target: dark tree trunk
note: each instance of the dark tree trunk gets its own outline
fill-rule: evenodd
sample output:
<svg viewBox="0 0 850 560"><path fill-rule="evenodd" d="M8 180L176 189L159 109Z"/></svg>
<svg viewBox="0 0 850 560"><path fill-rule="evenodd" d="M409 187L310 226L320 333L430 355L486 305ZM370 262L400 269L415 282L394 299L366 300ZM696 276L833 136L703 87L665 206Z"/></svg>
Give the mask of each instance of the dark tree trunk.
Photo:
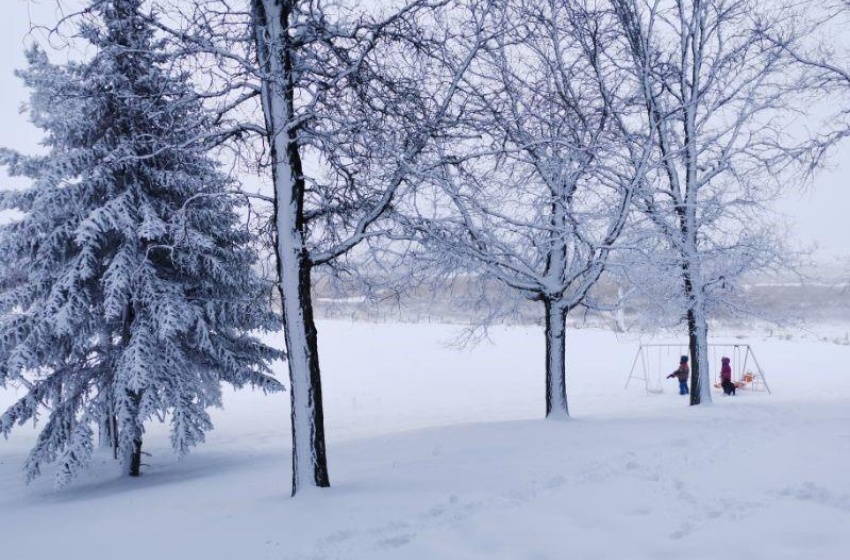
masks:
<svg viewBox="0 0 850 560"><path fill-rule="evenodd" d="M318 354L317 331L314 320L311 295L311 266L304 251L298 260L298 286L296 303L287 299L280 290L284 308L297 307L298 321L293 324L286 324L286 318L290 313L284 313L286 348L296 350L289 353L291 415L292 427L292 494L294 495L305 481L302 477L306 475L303 468L311 468L312 484L319 487L330 487L325 442L322 387ZM309 463L301 457L301 453L310 453ZM306 366L309 379L304 380L302 369ZM309 446L298 440L303 437L309 437ZM307 429L298 429L302 425L307 424Z"/></svg>
<svg viewBox="0 0 850 560"><path fill-rule="evenodd" d="M703 312L701 294L697 293L700 287L695 286L692 267L695 263L695 256L691 251L696 252L697 241L687 224L687 214L684 207L678 206L676 210L679 217L679 224L682 236L682 243L685 248L681 250L683 287L687 308L686 314L690 360L690 381L689 400L691 406L703 404L702 384L704 375L707 379L708 372L703 372L703 360L702 351L707 344L707 326ZM707 399L710 403L710 394Z"/></svg>
<svg viewBox="0 0 850 560"><path fill-rule="evenodd" d="M99 444L101 448L111 448L114 459L118 460L118 436L117 419L114 414L110 414L104 419L103 419L99 427Z"/></svg>
<svg viewBox="0 0 850 560"><path fill-rule="evenodd" d="M117 418L114 414L110 416L113 455L114 460L118 460L118 449L119 445L118 430L118 425Z"/></svg>
<svg viewBox="0 0 850 560"><path fill-rule="evenodd" d="M133 443L133 448L131 452L131 455L128 466L128 475L132 477L137 477L141 475L142 455L142 439L140 435L138 438L134 438Z"/></svg>
<svg viewBox="0 0 850 560"><path fill-rule="evenodd" d="M698 353L699 344L695 314L693 309L688 309L687 314L689 345L689 351L691 363L690 392L690 404L692 406L701 404L700 385L700 363Z"/></svg>
<svg viewBox="0 0 850 560"><path fill-rule="evenodd" d="M133 408L132 413L134 421L132 426L131 447L126 453L125 466L127 474L132 477L137 477L141 475L143 434L143 428L139 420L139 409L142 397L141 392L128 391L128 395L131 399Z"/></svg>
<svg viewBox="0 0 850 560"><path fill-rule="evenodd" d="M560 302L544 299L545 311L546 363L546 418L564 419L569 417L565 379L565 350L566 318L568 311Z"/></svg>
<svg viewBox="0 0 850 560"><path fill-rule="evenodd" d="M251 0L253 22L258 61L261 71L262 101L271 156L274 191L274 228L278 278L277 285L282 304L282 315L290 381L292 433L292 496L304 486L328 487L329 483L323 423L323 407L317 338L311 298L311 274L312 264L306 244L308 230L304 215L305 188L297 132L293 126L295 85L293 57L296 48L290 30L290 18L293 7L293 1L266 2L262 0Z"/></svg>

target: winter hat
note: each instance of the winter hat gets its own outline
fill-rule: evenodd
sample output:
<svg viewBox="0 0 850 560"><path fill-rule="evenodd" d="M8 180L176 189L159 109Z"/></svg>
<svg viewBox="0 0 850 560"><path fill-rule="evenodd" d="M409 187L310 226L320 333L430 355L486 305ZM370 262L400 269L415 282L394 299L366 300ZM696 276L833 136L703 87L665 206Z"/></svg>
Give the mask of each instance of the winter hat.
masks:
<svg viewBox="0 0 850 560"><path fill-rule="evenodd" d="M687 363L688 361L688 356L684 355L680 357L680 363Z"/></svg>

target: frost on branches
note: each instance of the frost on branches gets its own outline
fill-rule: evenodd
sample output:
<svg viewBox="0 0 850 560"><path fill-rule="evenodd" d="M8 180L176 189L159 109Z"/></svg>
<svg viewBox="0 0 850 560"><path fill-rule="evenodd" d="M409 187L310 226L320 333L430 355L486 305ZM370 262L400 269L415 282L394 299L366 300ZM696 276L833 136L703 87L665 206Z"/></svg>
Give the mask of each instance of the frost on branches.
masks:
<svg viewBox="0 0 850 560"><path fill-rule="evenodd" d="M566 319L574 309L593 305L591 291L606 270L608 260L626 226L634 191L641 183L649 150L625 137L623 123L634 85L618 76L617 58L625 46L607 30L613 26L609 13L574 3L557 1L539 5L522 2L503 3L499 42L478 54L475 74L468 79L463 97L458 96L464 115L454 133L445 135L444 150L454 155L454 161L442 168L432 200L426 200L423 186L416 206L407 210L409 227L427 250L426 259L432 259L455 274L467 275L471 272L483 281L495 281L527 300L540 302L546 341L545 374L545 417L562 420L569 416L566 388ZM427 185L437 174L422 178Z"/></svg>
<svg viewBox="0 0 850 560"><path fill-rule="evenodd" d="M434 140L455 116L450 111L461 80L480 44L489 3L468 2L470 21L459 31L436 30L443 4L417 0L383 18L339 5L296 0L251 0L251 28L256 62L250 69L259 83L274 193L275 252L290 376L293 449L292 462L292 494L306 487L326 487L330 484L326 457L318 337L311 300L312 274L320 266L337 267L355 248L390 230L387 219L397 201L403 198L416 169L435 166ZM441 61L439 49L444 42L455 46L461 54L457 66Z"/></svg>
<svg viewBox="0 0 850 560"><path fill-rule="evenodd" d="M204 433L212 427L206 408L221 404L221 381L240 387L247 384L269 391L282 388L270 375L269 363L281 354L246 333L252 330L273 328L276 322L270 308L267 289L251 269L257 257L249 247L253 237L240 227L235 199L227 194L228 182L205 152L202 139L212 126L184 76L168 70L169 58L157 41L139 0L94 1L80 30L81 39L93 45L94 57L87 62L55 65L37 48L28 53L29 67L19 74L32 92L29 110L33 124L45 131L46 156L28 157L6 149L0 153L11 174L33 179L27 190L3 193L2 207L20 209L25 217L0 229L0 387L25 386L26 394L0 417L0 431L7 436L16 425L48 415L26 464L28 481L40 474L45 464L57 464L56 483L65 484L89 462L97 429L107 430L128 475L139 475L145 422L155 417L170 419L172 447L180 454L204 440Z"/></svg>
<svg viewBox="0 0 850 560"><path fill-rule="evenodd" d="M799 32L795 27L801 8L772 2L711 0L687 2L663 1L650 6L635 0L616 0L611 3L621 34L629 44L627 64L623 67L640 85L643 126L654 134L653 166L644 191L636 199L637 208L663 241L662 252L647 256L664 275L677 278L687 324L691 362L691 405L711 403L708 337L710 312L728 299L727 291L747 273L781 265L786 258L783 240L770 211L770 205L787 186L799 184L798 164L808 162L805 145L786 133L805 104L806 85L793 57L765 37L778 32L792 42Z"/></svg>

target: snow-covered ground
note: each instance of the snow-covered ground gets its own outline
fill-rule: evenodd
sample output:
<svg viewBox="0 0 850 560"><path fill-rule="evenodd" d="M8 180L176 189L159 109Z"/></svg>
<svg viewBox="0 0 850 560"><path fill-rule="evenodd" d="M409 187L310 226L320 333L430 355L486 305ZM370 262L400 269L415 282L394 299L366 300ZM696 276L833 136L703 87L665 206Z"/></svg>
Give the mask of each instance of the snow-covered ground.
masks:
<svg viewBox="0 0 850 560"><path fill-rule="evenodd" d="M215 413L216 428L204 446L180 463L171 456L165 430L152 425L147 437L150 465L138 481L118 477L107 456L99 456L89 475L63 491L52 490L50 472L27 488L20 469L35 432L25 427L0 444L0 558L7 560L330 559L786 559L845 560L850 554L850 346L809 339L752 336L712 340L753 344L774 395L741 392L736 398L716 396L714 407L689 408L669 380L662 395L646 395L638 382L623 390L639 339L596 330L570 331L568 338L568 388L573 421L558 423L543 420L543 334L533 327L505 327L492 330L492 341L464 351L446 346L456 328L438 325L376 325L323 321L320 328L332 488L289 498L288 394L265 396L247 391L227 396L225 409ZM0 406L5 407L16 395L0 391Z"/></svg>

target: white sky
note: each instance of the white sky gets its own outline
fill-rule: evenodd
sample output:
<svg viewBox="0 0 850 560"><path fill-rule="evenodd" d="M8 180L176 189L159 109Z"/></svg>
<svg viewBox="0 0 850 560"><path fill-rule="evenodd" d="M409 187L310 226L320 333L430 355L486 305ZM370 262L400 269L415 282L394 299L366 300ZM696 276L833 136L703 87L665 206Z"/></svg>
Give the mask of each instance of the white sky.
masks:
<svg viewBox="0 0 850 560"><path fill-rule="evenodd" d="M795 241L803 246L815 242L819 245L818 259L829 265L838 256L850 256L850 141L846 141L830 158L830 168L816 178L813 188L804 191L792 185L783 200L778 202L778 209L789 217L795 228ZM11 147L25 152L37 149L40 133L27 120L26 114L20 114L20 108L27 98L27 92L12 72L24 66L23 50L33 40L28 34L31 20L41 24L52 23L56 17L56 0L5 0L0 21L0 146ZM0 170L0 188L20 184L10 180Z"/></svg>

